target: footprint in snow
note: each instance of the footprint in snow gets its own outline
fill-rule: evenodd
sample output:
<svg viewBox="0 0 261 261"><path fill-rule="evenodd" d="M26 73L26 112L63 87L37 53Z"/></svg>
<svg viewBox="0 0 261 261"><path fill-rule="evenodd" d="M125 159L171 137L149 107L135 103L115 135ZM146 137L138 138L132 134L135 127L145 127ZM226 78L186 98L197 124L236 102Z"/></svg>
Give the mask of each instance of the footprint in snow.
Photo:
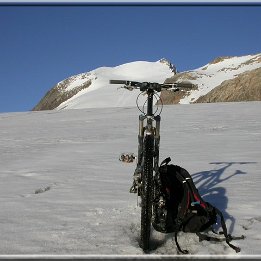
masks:
<svg viewBox="0 0 261 261"><path fill-rule="evenodd" d="M54 184L39 188L35 189L33 193L25 194L19 196L22 197L32 197L30 196L35 195L43 193L48 191L52 189L51 188L55 185L57 184L55 182Z"/></svg>
<svg viewBox="0 0 261 261"><path fill-rule="evenodd" d="M257 223L261 223L261 216L257 216L259 217L254 217L247 220L246 219L246 224L242 225L242 226L244 230L248 230L252 228L253 224Z"/></svg>

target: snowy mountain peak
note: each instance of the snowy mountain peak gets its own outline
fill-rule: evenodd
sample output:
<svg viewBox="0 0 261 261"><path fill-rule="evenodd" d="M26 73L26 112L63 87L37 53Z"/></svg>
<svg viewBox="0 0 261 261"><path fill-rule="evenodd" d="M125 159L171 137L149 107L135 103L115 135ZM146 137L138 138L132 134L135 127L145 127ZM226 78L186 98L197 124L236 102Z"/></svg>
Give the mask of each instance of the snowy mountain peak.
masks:
<svg viewBox="0 0 261 261"><path fill-rule="evenodd" d="M187 104L197 102L240 101L257 100L261 100L261 53L255 55L235 56L231 56L219 57L198 69L177 73L176 66L167 59L163 58L155 62L142 61L138 61L122 64L115 67L100 67L92 71L72 76L60 82L46 94L33 110L70 109L92 108L103 107L124 107L135 106L138 93L137 91L130 92L122 89L117 85L109 84L110 79L157 82L160 83L170 83L184 81L188 81L196 85L197 89L187 92L179 92L177 93L165 92L160 93L164 104L172 104L176 103ZM211 95L215 88L215 95ZM143 96L141 102L145 99Z"/></svg>
<svg viewBox="0 0 261 261"><path fill-rule="evenodd" d="M170 62L170 61L165 58L163 58L158 61L158 62L168 65L171 70L176 74L177 73L176 66Z"/></svg>
<svg viewBox="0 0 261 261"><path fill-rule="evenodd" d="M120 86L109 84L110 79L115 79L139 81L146 81L163 83L166 78L173 76L176 72L175 66L170 62L165 59L157 62L138 61L127 63L114 67L101 67L89 72L84 73L72 76L60 82L51 90L45 96L33 110L65 109L95 108L98 107L116 107L135 106L137 94L135 91L131 93L125 90L119 89Z"/></svg>

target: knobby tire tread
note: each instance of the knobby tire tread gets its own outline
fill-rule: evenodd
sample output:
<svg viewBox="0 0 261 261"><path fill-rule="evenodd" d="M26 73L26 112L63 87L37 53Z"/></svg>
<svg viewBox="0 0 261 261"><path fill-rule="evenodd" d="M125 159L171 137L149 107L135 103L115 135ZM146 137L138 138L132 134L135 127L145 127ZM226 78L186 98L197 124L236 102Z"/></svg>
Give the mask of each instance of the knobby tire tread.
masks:
<svg viewBox="0 0 261 261"><path fill-rule="evenodd" d="M142 189L141 212L141 236L140 240L141 248L145 251L149 250L150 235L151 227L152 206L153 188L153 157L154 137L151 135L146 135L144 141L144 164L142 182Z"/></svg>

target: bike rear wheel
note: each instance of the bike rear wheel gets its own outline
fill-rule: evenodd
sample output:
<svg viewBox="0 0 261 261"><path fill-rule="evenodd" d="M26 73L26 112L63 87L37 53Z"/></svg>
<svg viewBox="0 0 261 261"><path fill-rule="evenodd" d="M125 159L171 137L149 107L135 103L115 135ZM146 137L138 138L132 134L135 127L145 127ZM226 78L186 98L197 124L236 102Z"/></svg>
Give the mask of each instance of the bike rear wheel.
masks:
<svg viewBox="0 0 261 261"><path fill-rule="evenodd" d="M141 187L142 191L141 196L141 228L140 243L141 247L144 251L149 250L150 235L151 227L152 206L153 188L153 157L154 139L153 135L146 135L144 139L144 162L142 178L142 183Z"/></svg>

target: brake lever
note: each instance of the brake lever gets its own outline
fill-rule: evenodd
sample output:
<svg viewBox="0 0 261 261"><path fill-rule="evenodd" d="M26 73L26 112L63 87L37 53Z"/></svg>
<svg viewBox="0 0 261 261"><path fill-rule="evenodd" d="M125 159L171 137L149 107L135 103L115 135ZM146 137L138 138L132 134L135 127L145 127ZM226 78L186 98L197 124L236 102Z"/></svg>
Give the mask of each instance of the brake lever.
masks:
<svg viewBox="0 0 261 261"><path fill-rule="evenodd" d="M185 91L190 91L188 90L182 89L182 87L180 88L174 88L168 89L173 92L183 91L187 92Z"/></svg>
<svg viewBox="0 0 261 261"><path fill-rule="evenodd" d="M124 86L118 87L117 90L122 89L126 89L130 91L133 91L134 88L131 86L126 85Z"/></svg>
<svg viewBox="0 0 261 261"><path fill-rule="evenodd" d="M170 88L169 90L173 92L177 92L180 91L180 88Z"/></svg>
<svg viewBox="0 0 261 261"><path fill-rule="evenodd" d="M129 85L126 85L122 88L128 89L126 90L133 91L134 89L135 88Z"/></svg>

